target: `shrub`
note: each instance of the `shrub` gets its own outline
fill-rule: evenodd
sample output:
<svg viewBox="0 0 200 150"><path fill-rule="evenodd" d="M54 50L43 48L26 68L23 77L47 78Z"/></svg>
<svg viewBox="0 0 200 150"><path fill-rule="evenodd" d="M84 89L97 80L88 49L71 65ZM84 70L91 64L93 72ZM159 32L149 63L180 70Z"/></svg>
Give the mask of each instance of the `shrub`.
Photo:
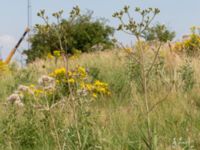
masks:
<svg viewBox="0 0 200 150"><path fill-rule="evenodd" d="M79 16L79 11L76 7L77 14L74 14L68 19L61 18L62 12L54 13L53 15L58 21L55 23L48 23L48 17L46 16L44 10L37 14L44 19L46 23L45 25L36 25L34 31L34 35L29 39L31 44L32 45L30 49L23 51L27 56L27 62L33 61L37 58L44 58L50 51L52 55L54 50L61 50L67 53L73 53L74 49L79 50L83 52L87 52L91 51L93 46L101 44L103 47L103 49L107 48L113 45L113 43L110 37L114 34L114 29L106 24L106 21L102 19L92 20L92 13L87 13ZM74 13L75 7L71 13Z"/></svg>
<svg viewBox="0 0 200 150"><path fill-rule="evenodd" d="M178 52L179 53L185 54L189 56L198 56L200 53L200 35L197 31L197 28L195 27L194 26L191 30L191 35L190 33L189 38L180 42L178 42L175 44L174 51Z"/></svg>

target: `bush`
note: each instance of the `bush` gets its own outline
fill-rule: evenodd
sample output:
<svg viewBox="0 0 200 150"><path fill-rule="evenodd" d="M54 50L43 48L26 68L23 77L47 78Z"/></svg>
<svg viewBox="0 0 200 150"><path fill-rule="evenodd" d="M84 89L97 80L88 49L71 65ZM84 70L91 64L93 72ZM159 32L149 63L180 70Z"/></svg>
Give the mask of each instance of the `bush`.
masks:
<svg viewBox="0 0 200 150"><path fill-rule="evenodd" d="M186 54L188 56L199 56L200 52L200 35L198 30L198 33L196 27L194 27L191 29L191 33L188 38L189 39L184 40L180 42L177 42L174 47L174 51L176 51L178 53Z"/></svg>
<svg viewBox="0 0 200 150"><path fill-rule="evenodd" d="M53 50L62 50L66 53L73 53L74 49L79 50L83 52L87 52L91 51L94 45L102 45L103 49L108 48L113 45L113 43L110 37L114 34L114 29L106 24L106 21L102 19L92 20L92 13L87 13L83 15L74 15L74 17L71 16L69 19L65 19L61 18L61 12L59 12L60 17L53 14L54 18L56 16L60 20L56 23L47 23L48 20L45 20L46 24L44 25L36 25L34 30L35 34L29 39L31 44L32 45L30 49L23 51L27 56L27 62L31 62L38 58L44 58L50 51L53 55ZM44 11L41 11L38 15L44 19L46 19L46 16L44 16Z"/></svg>

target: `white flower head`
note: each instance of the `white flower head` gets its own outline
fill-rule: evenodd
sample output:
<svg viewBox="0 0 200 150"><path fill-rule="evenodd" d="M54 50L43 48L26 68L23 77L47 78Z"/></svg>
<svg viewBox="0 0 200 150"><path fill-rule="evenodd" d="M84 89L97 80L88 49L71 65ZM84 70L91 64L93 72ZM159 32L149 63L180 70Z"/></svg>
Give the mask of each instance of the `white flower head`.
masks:
<svg viewBox="0 0 200 150"><path fill-rule="evenodd" d="M30 90L28 86L21 85L18 87L18 91L23 92L29 92L29 90Z"/></svg>
<svg viewBox="0 0 200 150"><path fill-rule="evenodd" d="M55 79L46 75L43 75L40 79L39 77L38 83L41 85L51 84L55 82Z"/></svg>
<svg viewBox="0 0 200 150"><path fill-rule="evenodd" d="M13 93L15 94L11 94L7 99L9 102L13 104L14 103L17 101L21 101L20 96L21 95L17 94Z"/></svg>

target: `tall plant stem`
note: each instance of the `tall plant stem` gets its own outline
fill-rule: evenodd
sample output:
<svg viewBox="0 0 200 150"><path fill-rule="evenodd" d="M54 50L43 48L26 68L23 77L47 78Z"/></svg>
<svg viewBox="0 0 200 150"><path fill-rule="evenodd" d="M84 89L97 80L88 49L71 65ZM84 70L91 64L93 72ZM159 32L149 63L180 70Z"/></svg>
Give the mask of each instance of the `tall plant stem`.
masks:
<svg viewBox="0 0 200 150"><path fill-rule="evenodd" d="M145 106L147 115L146 117L147 121L148 135L149 149L151 149L151 144L152 146L151 141L152 138L151 133L151 121L149 111L149 104L148 97L147 82L147 78L145 68L145 63L144 52L140 38L141 37L137 37L138 44L139 48L140 58L141 73L143 89L144 97Z"/></svg>

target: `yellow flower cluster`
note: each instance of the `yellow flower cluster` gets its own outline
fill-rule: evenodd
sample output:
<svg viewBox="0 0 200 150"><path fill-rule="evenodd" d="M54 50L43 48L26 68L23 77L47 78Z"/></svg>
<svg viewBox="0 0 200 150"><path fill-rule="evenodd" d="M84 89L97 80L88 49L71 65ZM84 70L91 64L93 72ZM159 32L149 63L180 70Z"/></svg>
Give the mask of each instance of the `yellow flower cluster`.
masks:
<svg viewBox="0 0 200 150"><path fill-rule="evenodd" d="M50 97L57 94L65 94L67 97L69 93L70 85L75 95L76 92L78 97L79 96L85 96L89 97L96 98L99 96L110 95L111 93L108 87L108 84L97 80L93 82L92 81L84 67L79 66L74 69L68 71L67 72L65 68L61 68L57 69L50 74L49 76L45 75L41 76L38 81L37 85L32 84L28 86L22 85L20 85L16 91L11 95L8 98L8 102L12 103L10 104L15 104L19 106L24 106L25 103L26 105L26 99L23 98L25 97L33 97L37 99L37 102L42 103L44 102L42 102L44 98L50 101L52 101ZM50 99L47 99L47 95L50 98ZM59 92L64 92L62 93Z"/></svg>
<svg viewBox="0 0 200 150"><path fill-rule="evenodd" d="M62 79L66 77L66 70L63 66L62 68L57 69L48 75L50 75L50 76L58 79Z"/></svg>
<svg viewBox="0 0 200 150"><path fill-rule="evenodd" d="M200 49L200 36L197 32L196 34L196 28L193 27L192 30L192 34L190 35L189 36L187 39L180 42L176 42L175 46L174 47L174 51L180 53L186 52L187 54L191 55L195 54L195 56Z"/></svg>
<svg viewBox="0 0 200 150"><path fill-rule="evenodd" d="M80 67L77 67L73 70L71 70L67 72L66 69L67 68L61 67L63 68L59 68L54 71L51 74L50 72L50 76L56 78L58 83L59 81L59 80L63 82L63 81L67 81L71 83L75 83L75 80L83 80L87 77L87 73L85 68L78 66Z"/></svg>
<svg viewBox="0 0 200 150"><path fill-rule="evenodd" d="M74 89L75 90L83 91L90 95L91 95L96 98L99 95L110 95L110 91L108 87L108 84L97 80L94 82L88 82L90 81L89 78L90 78L85 68L80 66L79 66L75 68L75 69L67 71L66 70L65 68L61 68L57 69L50 74L50 76L55 78L57 84L66 84L66 85L70 84Z"/></svg>
<svg viewBox="0 0 200 150"><path fill-rule="evenodd" d="M81 83L81 86L82 90L86 90L87 91L95 98L97 98L98 95L110 95L111 93L108 87L108 84L100 81L98 80L97 80L93 83Z"/></svg>
<svg viewBox="0 0 200 150"><path fill-rule="evenodd" d="M32 84L29 86L29 88L31 92L30 93L37 97L39 97L45 94L47 93L45 92L48 92L43 89L39 88Z"/></svg>
<svg viewBox="0 0 200 150"><path fill-rule="evenodd" d="M50 53L47 54L47 58L49 59L58 58L62 55L61 54L60 50L55 50L54 52L53 50L53 55Z"/></svg>
<svg viewBox="0 0 200 150"><path fill-rule="evenodd" d="M86 69L82 67L78 67L78 73L81 78L86 78L87 75L86 70Z"/></svg>
<svg viewBox="0 0 200 150"><path fill-rule="evenodd" d="M189 39L185 40L181 42L177 42L175 45L174 50L178 52L183 52L183 50L191 50L191 51L196 49L196 50L200 48L200 36L195 34L191 34L193 35L190 35Z"/></svg>
<svg viewBox="0 0 200 150"><path fill-rule="evenodd" d="M61 54L60 50L55 50L53 53L54 56L58 58L59 56L60 58Z"/></svg>
<svg viewBox="0 0 200 150"><path fill-rule="evenodd" d="M6 71L8 71L8 67L4 62L0 60L0 74Z"/></svg>

